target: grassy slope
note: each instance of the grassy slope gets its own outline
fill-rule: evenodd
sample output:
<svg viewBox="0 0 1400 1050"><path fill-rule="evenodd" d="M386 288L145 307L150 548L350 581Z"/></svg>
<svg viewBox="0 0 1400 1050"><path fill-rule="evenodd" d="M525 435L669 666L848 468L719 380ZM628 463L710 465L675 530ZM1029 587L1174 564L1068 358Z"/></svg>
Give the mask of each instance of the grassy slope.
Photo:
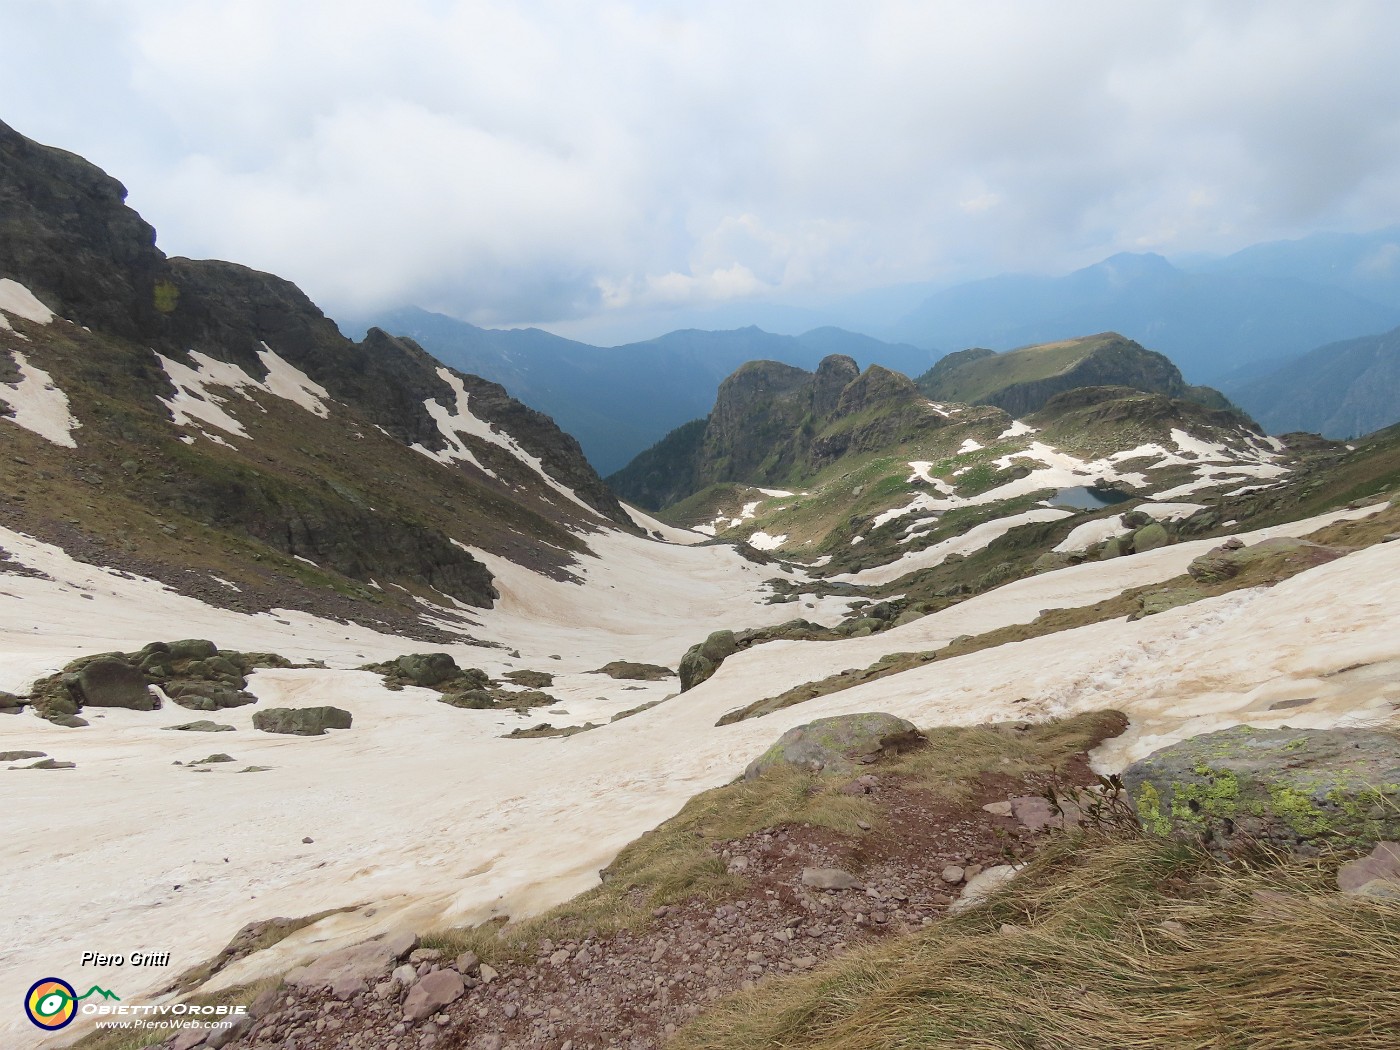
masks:
<svg viewBox="0 0 1400 1050"><path fill-rule="evenodd" d="M1239 1048L1384 1050L1400 1044L1400 901L1341 896L1331 878L1335 860L1227 866L1181 843L1122 833L1118 837L1073 835L1045 852L989 906L951 917L906 938L854 951L811 976L765 983L701 1016L672 1044L684 1050L756 1050L761 1047L891 1050L898 1048L1014 1048L1020 1050Z"/></svg>
<svg viewBox="0 0 1400 1050"><path fill-rule="evenodd" d="M1012 385L1046 379L1069 371L1096 350L1119 338L1109 333L1028 347L972 361L950 373L940 385L940 398L948 401L972 404Z"/></svg>

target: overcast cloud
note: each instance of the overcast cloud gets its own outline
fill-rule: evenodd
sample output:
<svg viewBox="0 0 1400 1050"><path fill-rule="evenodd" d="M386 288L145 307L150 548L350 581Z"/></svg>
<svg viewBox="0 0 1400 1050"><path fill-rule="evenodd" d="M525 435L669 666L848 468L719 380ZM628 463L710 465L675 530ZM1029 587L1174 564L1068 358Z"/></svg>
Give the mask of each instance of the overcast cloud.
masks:
<svg viewBox="0 0 1400 1050"><path fill-rule="evenodd" d="M168 253L231 259L292 278L334 315L414 302L488 325L589 321L597 330L641 313L724 302L818 302L822 297L895 282L963 279L1006 270L1061 272L1119 250L1220 251L1321 229L1367 230L1400 220L1400 5L1388 2L818 3L550 3L305 0L0 0L0 118L27 135L83 154L124 181Z"/></svg>

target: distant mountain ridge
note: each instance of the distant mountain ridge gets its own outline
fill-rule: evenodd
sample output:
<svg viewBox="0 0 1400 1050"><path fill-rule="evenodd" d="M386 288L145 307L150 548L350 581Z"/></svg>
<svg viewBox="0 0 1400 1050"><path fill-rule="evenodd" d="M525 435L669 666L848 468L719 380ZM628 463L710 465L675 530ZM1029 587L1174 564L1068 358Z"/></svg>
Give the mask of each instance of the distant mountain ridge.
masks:
<svg viewBox="0 0 1400 1050"><path fill-rule="evenodd" d="M1272 433L1307 431L1338 439L1350 439L1376 431L1400 421L1400 327L1384 333L1328 344L1287 362L1270 373L1225 384L1226 392Z"/></svg>
<svg viewBox="0 0 1400 1050"><path fill-rule="evenodd" d="M589 459L601 473L614 472L681 423L707 414L722 380L746 361L771 360L810 370L830 354L842 354L909 373L921 372L935 360L934 352L832 328L819 328L799 336L774 335L752 326L730 331L679 330L648 341L613 347L598 347L561 338L539 329L485 330L450 317L410 307L381 314L355 325L345 322L348 335L369 324L412 339L450 366L501 383L524 402L550 416L579 441Z"/></svg>
<svg viewBox="0 0 1400 1050"><path fill-rule="evenodd" d="M1224 395L1212 388L1186 384L1178 368L1168 358L1114 332L1021 348L1000 354L979 347L946 356L917 380L918 387L933 400L961 403L995 405L1015 416L1037 411L1058 394L1083 387L1117 386L1195 401L1212 408L1229 407Z"/></svg>
<svg viewBox="0 0 1400 1050"><path fill-rule="evenodd" d="M1159 255L1122 253L1062 277L1004 275L960 285L935 293L893 325L894 337L917 344L959 348L975 346L1001 350L1077 337L1087 331L1115 330L1153 347L1169 357L1191 382L1214 382L1243 367L1276 361L1334 340L1389 328L1400 322L1400 303L1374 302L1347 288L1313 283L1291 274L1255 273L1243 262L1233 270L1221 262L1219 272L1187 271Z"/></svg>

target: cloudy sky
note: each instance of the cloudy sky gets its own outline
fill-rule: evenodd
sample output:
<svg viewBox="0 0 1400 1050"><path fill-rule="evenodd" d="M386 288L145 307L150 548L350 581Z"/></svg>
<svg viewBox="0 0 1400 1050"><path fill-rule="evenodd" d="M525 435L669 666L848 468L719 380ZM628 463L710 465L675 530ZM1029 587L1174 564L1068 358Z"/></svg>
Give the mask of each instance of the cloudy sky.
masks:
<svg viewBox="0 0 1400 1050"><path fill-rule="evenodd" d="M1392 2L880 2L460 2L355 0L0 0L0 118L28 136L81 153L121 179L169 254L227 258L289 277L338 317L411 302L487 325L535 324L597 340L661 332L713 306L812 305L863 289L905 282L950 282L1010 270L1061 273L1116 251L1217 252L1324 229L1365 231L1400 220L1400 5Z"/></svg>

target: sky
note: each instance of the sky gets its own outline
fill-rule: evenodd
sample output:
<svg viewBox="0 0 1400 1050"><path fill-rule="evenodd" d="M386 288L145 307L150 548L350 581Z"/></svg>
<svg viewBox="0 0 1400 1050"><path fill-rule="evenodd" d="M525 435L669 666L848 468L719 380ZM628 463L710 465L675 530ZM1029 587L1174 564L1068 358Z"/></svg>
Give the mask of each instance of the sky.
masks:
<svg viewBox="0 0 1400 1050"><path fill-rule="evenodd" d="M1002 272L1063 273L1121 250L1211 254L1321 230L1366 231L1400 220L1400 5L1392 2L1121 2L822 2L437 2L429 0L0 0L0 119L32 138L79 153L122 180L168 254L229 259L291 278L335 317L413 304L488 326L534 325L601 343L658 334L698 317L776 319L882 286L943 285Z"/></svg>

